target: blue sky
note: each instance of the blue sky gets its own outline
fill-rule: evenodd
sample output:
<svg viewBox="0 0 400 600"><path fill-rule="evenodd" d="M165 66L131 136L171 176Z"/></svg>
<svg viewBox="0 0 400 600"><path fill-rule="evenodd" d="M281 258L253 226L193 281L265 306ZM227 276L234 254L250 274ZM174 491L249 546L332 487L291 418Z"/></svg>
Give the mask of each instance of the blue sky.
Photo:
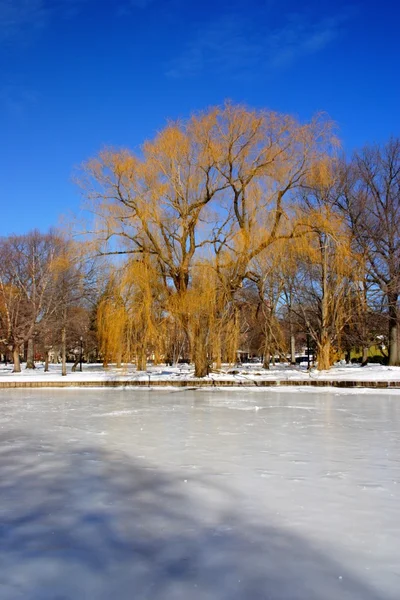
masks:
<svg viewBox="0 0 400 600"><path fill-rule="evenodd" d="M25 232L35 227L44 230L58 223L59 215L78 210L81 201L78 189L71 181L74 168L105 145L138 147L164 125L167 118L184 117L196 110L228 100L294 114L305 120L318 110L325 110L337 122L344 149L348 152L369 142L383 142L391 135L400 135L400 87L399 78L400 40L398 30L400 10L396 2L371 0L346 2L271 0L49 0L0 0L0 231L0 235Z"/></svg>

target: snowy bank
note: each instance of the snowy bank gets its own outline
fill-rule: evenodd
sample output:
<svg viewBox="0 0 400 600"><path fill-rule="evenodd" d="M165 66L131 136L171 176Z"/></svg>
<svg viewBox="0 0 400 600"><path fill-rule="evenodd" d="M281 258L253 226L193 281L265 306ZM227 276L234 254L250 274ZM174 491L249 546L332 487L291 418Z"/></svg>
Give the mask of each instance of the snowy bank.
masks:
<svg viewBox="0 0 400 600"><path fill-rule="evenodd" d="M137 371L135 367L130 365L118 369L113 365L105 369L101 364L84 364L82 372L77 371L72 374L70 365L66 377L61 376L61 365L51 365L49 372L44 372L44 366L39 364L35 370L28 370L23 367L21 373L12 373L12 365L0 365L0 387L47 387L100 386L104 387L125 386L189 386L208 386L229 387L235 386L266 387L274 385L291 385L350 387L400 387L400 367L390 367L373 364L363 367L356 365L338 365L327 371L312 370L308 372L305 368L286 365L277 365L267 370L256 364L245 364L231 368L227 365L220 371L211 373L206 377L201 379L195 378L193 368L187 364L171 367L163 365L149 366L146 371Z"/></svg>

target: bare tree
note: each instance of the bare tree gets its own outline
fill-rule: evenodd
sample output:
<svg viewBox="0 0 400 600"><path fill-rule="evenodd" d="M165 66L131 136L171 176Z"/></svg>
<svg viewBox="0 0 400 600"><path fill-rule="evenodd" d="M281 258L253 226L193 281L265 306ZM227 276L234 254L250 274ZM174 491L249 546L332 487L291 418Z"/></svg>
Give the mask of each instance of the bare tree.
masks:
<svg viewBox="0 0 400 600"><path fill-rule="evenodd" d="M385 146L369 146L354 155L348 174L348 185L344 195L342 205L348 216L353 231L355 244L365 256L369 282L373 290L379 289L385 299L386 309L388 317L389 341L389 365L400 364L398 342L398 303L400 292L400 138L391 138Z"/></svg>
<svg viewBox="0 0 400 600"><path fill-rule="evenodd" d="M12 236L0 240L0 335L2 340L12 352L15 372L20 372L20 350L23 345L33 338L35 330L51 311L53 300L52 287L54 262L60 249L61 237L53 232L42 234L36 230L28 234L20 236Z"/></svg>
<svg viewBox="0 0 400 600"><path fill-rule="evenodd" d="M101 278L97 273L98 264L88 255L86 245L64 237L57 257L52 266L52 284L53 294L51 311L48 311L48 316L57 320L59 333L61 341L62 373L64 377L67 373L66 361L67 357L67 345L72 331L77 336L77 329L75 322L80 308L88 310L93 307L96 301ZM85 332L81 331L80 336Z"/></svg>
<svg viewBox="0 0 400 600"><path fill-rule="evenodd" d="M337 208L337 200L341 193L341 179L335 161L323 161L311 172L307 184L302 190L303 218L308 223L309 233L293 245L298 258L298 271L295 289L296 304L299 316L303 321L306 331L312 336L317 348L318 369L329 369L334 359L338 357L341 347L341 334L350 318L349 303L350 294L357 282L357 258L352 251L350 231L343 215Z"/></svg>

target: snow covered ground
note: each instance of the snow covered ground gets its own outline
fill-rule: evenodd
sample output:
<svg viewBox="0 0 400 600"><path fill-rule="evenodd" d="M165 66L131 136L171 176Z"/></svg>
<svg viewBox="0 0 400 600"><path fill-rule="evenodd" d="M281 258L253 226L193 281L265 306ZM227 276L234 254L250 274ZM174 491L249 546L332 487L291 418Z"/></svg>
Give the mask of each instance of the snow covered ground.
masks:
<svg viewBox="0 0 400 600"><path fill-rule="evenodd" d="M399 600L400 580L400 403L398 394L388 391L330 391L304 388L295 392L276 388L262 393L203 390L55 390L48 389L0 390L0 599L5 600L132 600Z"/></svg>
<svg viewBox="0 0 400 600"><path fill-rule="evenodd" d="M221 371L211 373L208 378L216 381L227 380L242 382L248 381L277 380L277 381L318 379L323 380L383 381L400 381L400 367L390 367L374 364L363 367L356 365L338 365L327 371L321 371L313 370L308 373L305 366L276 365L268 370L263 369L260 364L245 364L240 366L232 367L225 365ZM80 381L85 380L94 382L108 380L142 380L149 381L157 379L175 381L179 380L192 379L194 375L193 367L188 365L180 365L176 367L160 366L149 366L146 372L138 371L131 365L118 369L114 366L104 369L101 364L83 364L83 372L71 373L71 365L68 365L68 379L72 381ZM0 381L18 381L22 379L26 381L56 381L61 379L61 365L50 365L50 371L45 374L43 364L38 364L36 370L26 370L23 365L21 374L12 374L12 365L0 365Z"/></svg>

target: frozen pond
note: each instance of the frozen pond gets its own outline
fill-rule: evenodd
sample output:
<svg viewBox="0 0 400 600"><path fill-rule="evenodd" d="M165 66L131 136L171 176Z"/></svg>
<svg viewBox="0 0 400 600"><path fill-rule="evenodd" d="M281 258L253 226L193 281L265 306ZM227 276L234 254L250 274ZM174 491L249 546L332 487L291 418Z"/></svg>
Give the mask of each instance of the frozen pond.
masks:
<svg viewBox="0 0 400 600"><path fill-rule="evenodd" d="M400 600L400 393L265 390L256 392L164 390L0 390L0 599L10 600Z"/></svg>

